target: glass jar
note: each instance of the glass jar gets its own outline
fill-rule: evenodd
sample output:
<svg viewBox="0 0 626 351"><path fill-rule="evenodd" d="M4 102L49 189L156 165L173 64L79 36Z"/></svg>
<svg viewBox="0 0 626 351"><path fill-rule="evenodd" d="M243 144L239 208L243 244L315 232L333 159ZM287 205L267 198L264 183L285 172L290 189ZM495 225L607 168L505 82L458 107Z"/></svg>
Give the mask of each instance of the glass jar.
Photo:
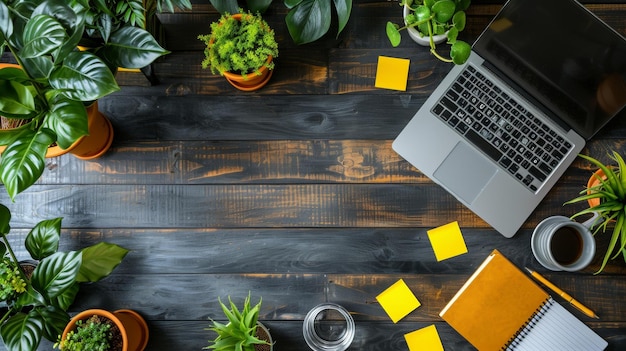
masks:
<svg viewBox="0 0 626 351"><path fill-rule="evenodd" d="M351 344L355 334L355 326L353 318L346 309L339 305L331 303L324 303L315 307L309 311L304 319L303 328L304 339L313 351L345 351Z"/></svg>

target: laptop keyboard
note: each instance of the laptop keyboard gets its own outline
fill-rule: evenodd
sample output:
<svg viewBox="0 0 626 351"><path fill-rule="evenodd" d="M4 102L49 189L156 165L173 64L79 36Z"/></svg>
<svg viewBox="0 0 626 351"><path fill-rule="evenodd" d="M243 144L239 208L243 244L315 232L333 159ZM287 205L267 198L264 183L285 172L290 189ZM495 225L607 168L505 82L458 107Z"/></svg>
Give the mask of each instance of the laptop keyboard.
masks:
<svg viewBox="0 0 626 351"><path fill-rule="evenodd" d="M537 190L572 147L570 143L518 103L472 66L468 65L458 77L456 81L432 109L433 113L452 127L467 140L481 150L501 167L512 175L521 183L534 192Z"/></svg>

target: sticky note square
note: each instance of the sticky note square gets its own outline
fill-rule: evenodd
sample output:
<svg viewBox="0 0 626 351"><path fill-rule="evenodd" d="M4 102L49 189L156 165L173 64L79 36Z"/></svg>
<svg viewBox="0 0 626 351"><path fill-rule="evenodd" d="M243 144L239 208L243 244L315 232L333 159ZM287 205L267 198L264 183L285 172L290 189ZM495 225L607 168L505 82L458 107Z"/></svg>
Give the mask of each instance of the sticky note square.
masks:
<svg viewBox="0 0 626 351"><path fill-rule="evenodd" d="M410 61L411 60L398 58L379 56L376 74L375 87L395 90L406 91Z"/></svg>
<svg viewBox="0 0 626 351"><path fill-rule="evenodd" d="M423 350L434 351L444 351L442 343L435 325L430 325L430 326L405 334L404 337L410 351L419 351Z"/></svg>
<svg viewBox="0 0 626 351"><path fill-rule="evenodd" d="M400 279L376 297L377 300L394 323L396 323L401 319L420 306L421 304L406 284L404 280Z"/></svg>
<svg viewBox="0 0 626 351"><path fill-rule="evenodd" d="M429 230L427 233L435 254L437 261L441 261L453 257L463 254L468 252L465 242L457 221L451 223Z"/></svg>

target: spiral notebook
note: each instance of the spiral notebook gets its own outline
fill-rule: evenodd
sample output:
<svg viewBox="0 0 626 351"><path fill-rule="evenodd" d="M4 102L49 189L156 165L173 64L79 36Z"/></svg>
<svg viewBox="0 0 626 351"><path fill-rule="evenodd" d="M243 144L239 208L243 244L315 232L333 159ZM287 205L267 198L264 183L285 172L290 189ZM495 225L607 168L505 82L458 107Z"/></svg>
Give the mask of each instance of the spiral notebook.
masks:
<svg viewBox="0 0 626 351"><path fill-rule="evenodd" d="M501 254L498 250L494 250L439 314L444 320L480 351L503 350L516 350L587 351L604 350L609 344L570 312L554 300L528 276Z"/></svg>

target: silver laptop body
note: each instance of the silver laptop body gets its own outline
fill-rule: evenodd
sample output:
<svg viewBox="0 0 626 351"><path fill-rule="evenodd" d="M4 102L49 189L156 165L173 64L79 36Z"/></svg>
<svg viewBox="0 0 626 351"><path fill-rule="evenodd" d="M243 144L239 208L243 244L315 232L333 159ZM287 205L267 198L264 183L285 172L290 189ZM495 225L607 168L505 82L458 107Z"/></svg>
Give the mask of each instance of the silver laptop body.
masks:
<svg viewBox="0 0 626 351"><path fill-rule="evenodd" d="M443 187L505 237L512 237L577 156L588 139L626 106L626 92L617 91L626 80L626 40L574 0L509 0L475 43L467 63L453 68L394 141L392 147L401 156L435 182ZM608 102L600 96L607 91L613 100Z"/></svg>

